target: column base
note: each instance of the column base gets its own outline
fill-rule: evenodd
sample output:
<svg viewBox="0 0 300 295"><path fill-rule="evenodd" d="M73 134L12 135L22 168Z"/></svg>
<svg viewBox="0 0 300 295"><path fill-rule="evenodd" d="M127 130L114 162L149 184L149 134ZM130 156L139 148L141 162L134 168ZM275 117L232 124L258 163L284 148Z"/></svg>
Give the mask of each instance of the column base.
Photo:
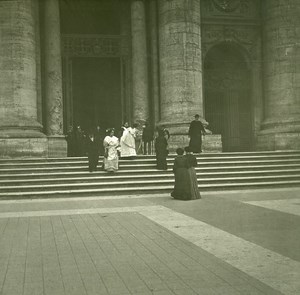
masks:
<svg viewBox="0 0 300 295"><path fill-rule="evenodd" d="M51 158L63 157L67 157L67 142L65 138L65 136L48 136L48 157Z"/></svg>
<svg viewBox="0 0 300 295"><path fill-rule="evenodd" d="M202 150L203 152L212 153L217 153L222 152L222 144L221 135L215 134L217 135L206 135L202 137ZM171 134L171 136L168 143L169 147L169 152L174 153L178 147L184 148L185 147L189 145L190 140L187 134L181 135Z"/></svg>
<svg viewBox="0 0 300 295"><path fill-rule="evenodd" d="M16 137L0 136L0 158L32 158L63 157L67 157L67 144L64 136L58 137L47 137L43 134L36 137L26 137L22 136Z"/></svg>
<svg viewBox="0 0 300 295"><path fill-rule="evenodd" d="M185 147L189 145L190 138L188 136L188 131L189 125L190 123L185 122L183 123L173 123L169 124L163 123L159 124L159 126L163 126L167 128L169 130L170 134L171 135L168 143L169 145L169 152L174 153L178 147L184 148ZM202 137L202 151L205 152L222 152L222 144L221 135L217 134L209 134Z"/></svg>
<svg viewBox="0 0 300 295"><path fill-rule="evenodd" d="M257 140L256 149L259 150L300 150L300 132L272 133L267 133L263 131L258 135Z"/></svg>
<svg viewBox="0 0 300 295"><path fill-rule="evenodd" d="M202 148L203 152L211 152L218 153L222 152L222 142L221 135L219 134L210 134L202 137Z"/></svg>
<svg viewBox="0 0 300 295"><path fill-rule="evenodd" d="M47 157L48 151L48 139L45 137L32 137L28 138L22 137L17 138L0 138L0 158L18 158L31 157L40 158Z"/></svg>

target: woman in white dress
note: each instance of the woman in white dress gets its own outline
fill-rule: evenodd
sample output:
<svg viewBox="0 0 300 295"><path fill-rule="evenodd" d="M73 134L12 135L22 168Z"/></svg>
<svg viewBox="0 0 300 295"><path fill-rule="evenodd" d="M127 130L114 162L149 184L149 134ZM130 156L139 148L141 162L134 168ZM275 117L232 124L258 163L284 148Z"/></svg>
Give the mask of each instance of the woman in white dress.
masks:
<svg viewBox="0 0 300 295"><path fill-rule="evenodd" d="M120 140L121 152L121 157L124 158L128 158L132 159L137 156L136 155L135 141L136 133L136 128L135 128L127 127L129 128L124 128L124 130L122 136Z"/></svg>
<svg viewBox="0 0 300 295"><path fill-rule="evenodd" d="M104 170L111 172L114 172L118 170L118 154L117 150L119 147L119 142L118 138L114 136L114 130L113 128L108 130L107 135L104 139L103 143L104 149L104 158L103 162L104 166Z"/></svg>

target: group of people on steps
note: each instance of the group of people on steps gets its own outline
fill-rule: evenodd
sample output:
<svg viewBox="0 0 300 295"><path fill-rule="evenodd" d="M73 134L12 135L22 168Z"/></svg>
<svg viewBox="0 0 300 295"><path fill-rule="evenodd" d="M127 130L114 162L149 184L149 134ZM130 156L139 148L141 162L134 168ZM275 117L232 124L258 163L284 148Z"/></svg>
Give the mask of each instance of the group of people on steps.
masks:
<svg viewBox="0 0 300 295"><path fill-rule="evenodd" d="M99 155L103 155L103 163L102 167L105 171L114 172L119 169L119 158L126 159L134 159L137 155L137 150L142 150L144 154L152 154L153 142L154 141L154 149L156 157L157 169L162 170L167 170L168 142L170 135L169 131L165 128L157 128L157 135L154 139L154 131L147 122L144 125L142 131L138 128L138 124L134 124L130 127L127 121L122 126L119 132L116 133L114 128L107 129L105 136L102 129L98 125L92 132L84 133L79 125L75 130L70 129L67 135L68 147L68 156L83 156L87 154L89 162L89 172L96 171L99 159ZM171 195L176 199L186 200L199 199L201 198L198 188L198 184L195 169L197 165L197 160L193 153L202 153L202 135L207 133L202 123L199 119L200 115L195 115L195 119L191 122L188 133L190 139L188 147L176 149L177 156L174 161L173 170L175 177L175 182L174 189Z"/></svg>

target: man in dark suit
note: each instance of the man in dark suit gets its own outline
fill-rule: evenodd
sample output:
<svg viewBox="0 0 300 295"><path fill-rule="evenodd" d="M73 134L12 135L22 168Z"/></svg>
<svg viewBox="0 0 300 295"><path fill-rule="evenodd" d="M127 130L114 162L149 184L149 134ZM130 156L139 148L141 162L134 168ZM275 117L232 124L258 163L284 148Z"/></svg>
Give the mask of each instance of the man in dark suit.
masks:
<svg viewBox="0 0 300 295"><path fill-rule="evenodd" d="M104 149L103 142L105 135L105 133L103 129L98 125L95 130L94 133L95 140L98 147L98 149L99 155L103 156L104 154Z"/></svg>
<svg viewBox="0 0 300 295"><path fill-rule="evenodd" d="M76 128L75 133L75 156L80 157L82 157L86 155L86 146L85 148L86 140L86 136L84 132L82 130L80 125L79 124Z"/></svg>
<svg viewBox="0 0 300 295"><path fill-rule="evenodd" d="M99 157L99 148L98 143L93 133L91 132L90 132L86 139L86 143L88 156L89 166L89 171L91 172L96 171L98 163Z"/></svg>
<svg viewBox="0 0 300 295"><path fill-rule="evenodd" d="M154 138L154 133L153 129L149 124L148 122L145 122L145 125L143 129L142 136L142 140L144 144L144 149L143 151L144 155L151 154L152 152L151 145Z"/></svg>
<svg viewBox="0 0 300 295"><path fill-rule="evenodd" d="M202 151L202 134L205 134L205 130L203 125L201 121L199 119L200 117L197 113L194 117L196 118L190 123L189 131L188 133L190 138L189 147L191 152L196 153L201 153Z"/></svg>

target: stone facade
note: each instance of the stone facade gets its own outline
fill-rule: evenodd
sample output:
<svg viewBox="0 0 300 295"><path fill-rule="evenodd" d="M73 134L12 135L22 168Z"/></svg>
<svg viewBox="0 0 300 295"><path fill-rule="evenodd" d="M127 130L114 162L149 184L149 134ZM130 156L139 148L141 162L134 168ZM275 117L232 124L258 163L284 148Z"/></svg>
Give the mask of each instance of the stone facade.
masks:
<svg viewBox="0 0 300 295"><path fill-rule="evenodd" d="M204 136L203 150L207 152L222 151L222 140L229 149L236 143L236 150L257 150L300 149L300 119L299 80L300 4L298 0L250 0L112 0L90 1L28 0L9 1L0 1L0 157L57 157L66 155L66 143L64 134L70 125L78 124L77 112L95 124L98 110L115 128L124 120L134 123L147 120L155 127L167 127L171 134L170 150L188 144L187 130L190 122L196 113L209 122L213 135ZM79 60L85 60L92 64L95 59L107 60L101 64L111 71L98 69L94 76L102 77L103 82L93 79L94 83L105 83L106 78L120 84L112 90L100 85L97 89L106 93L87 93L93 97L86 101L100 100L93 106L82 108L85 100L84 94L80 105L75 99L74 76L83 77L84 73L74 72ZM118 118L110 115L113 108L118 108ZM226 61L233 65L239 62L244 66L226 67ZM103 99L105 95L114 99Z"/></svg>
<svg viewBox="0 0 300 295"><path fill-rule="evenodd" d="M30 0L22 1L0 1L0 26L1 30L0 39L0 123L0 153L2 157L17 156L47 156L46 136L42 132L42 126L38 121L37 72L36 22L35 17L34 3Z"/></svg>
<svg viewBox="0 0 300 295"><path fill-rule="evenodd" d="M203 117L202 80L201 36L200 0L188 1L177 0L171 1L164 0L159 2L158 10L159 26L159 49L160 83L161 93L160 104L161 116L159 124L168 128L172 134L171 141L180 142L186 146L187 140L183 141L186 137L189 121L196 113Z"/></svg>
<svg viewBox="0 0 300 295"><path fill-rule="evenodd" d="M264 44L263 52L264 56L264 91L265 115L261 131L258 138L258 147L261 149L300 149L300 144L300 50L299 46L300 34L300 21L299 17L300 11L300 2L296 0L282 1L272 1L268 0L264 2L263 28Z"/></svg>

